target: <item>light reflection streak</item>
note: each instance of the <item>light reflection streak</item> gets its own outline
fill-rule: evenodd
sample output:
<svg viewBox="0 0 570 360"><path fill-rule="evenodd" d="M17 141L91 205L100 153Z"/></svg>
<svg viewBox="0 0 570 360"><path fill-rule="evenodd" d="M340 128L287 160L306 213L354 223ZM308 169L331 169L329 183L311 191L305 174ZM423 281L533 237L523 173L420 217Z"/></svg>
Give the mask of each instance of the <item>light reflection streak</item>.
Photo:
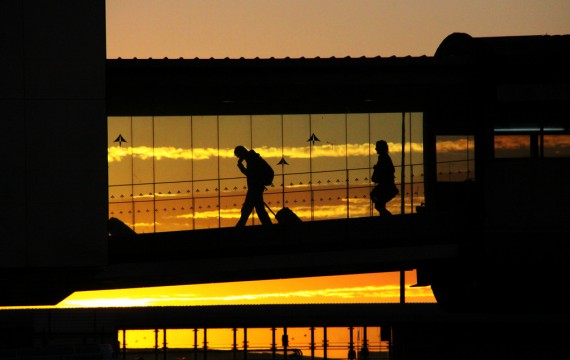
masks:
<svg viewBox="0 0 570 360"><path fill-rule="evenodd" d="M125 147L113 146L108 148L108 162L119 162L125 159L132 157L138 158L144 160L154 158L156 160L167 159L180 160L206 160L217 157L224 158L234 158L233 149L223 148L195 148L191 149L170 147L156 147L154 148L145 146L133 147ZM327 144L297 147L272 147L264 146L254 149L265 158L271 158L280 159L285 153L285 157L291 159L303 159L328 157L332 158L360 156L368 157L370 154L375 155L375 144L365 143L361 144L350 144L331 146ZM406 149L419 154L423 153L423 144L417 143L406 144ZM390 149L400 149L402 144L389 142ZM448 144L450 151L455 151L458 147L453 147Z"/></svg>
<svg viewBox="0 0 570 360"><path fill-rule="evenodd" d="M139 297L135 296L128 297L114 296L114 292L118 295L122 294L116 290L98 291L99 297L92 297L91 292L76 293L60 303L57 307L112 307L161 306L223 305L240 304L280 304L285 303L289 304L302 303L339 303L394 302L399 301L400 289L398 285L385 285L381 286L369 285L363 286L302 290L286 292L280 292L210 295L197 293L175 292L169 291L167 296L156 293L152 295L153 289L148 290L151 294L143 294ZM429 287L417 287L413 288L406 288L406 296L410 302L416 299L430 298L434 296ZM184 290L184 285L179 290Z"/></svg>

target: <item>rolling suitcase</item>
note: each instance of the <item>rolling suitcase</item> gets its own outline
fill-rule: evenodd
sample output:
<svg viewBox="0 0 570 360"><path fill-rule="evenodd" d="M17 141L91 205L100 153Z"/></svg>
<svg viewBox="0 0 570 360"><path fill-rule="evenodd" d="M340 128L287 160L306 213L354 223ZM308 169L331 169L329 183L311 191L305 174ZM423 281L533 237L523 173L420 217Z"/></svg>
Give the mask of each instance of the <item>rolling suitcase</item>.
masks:
<svg viewBox="0 0 570 360"><path fill-rule="evenodd" d="M303 222L290 208L286 207L285 207L281 209L276 213L274 213L272 209L265 203L265 205L274 216L277 220L279 224L290 225L300 224Z"/></svg>

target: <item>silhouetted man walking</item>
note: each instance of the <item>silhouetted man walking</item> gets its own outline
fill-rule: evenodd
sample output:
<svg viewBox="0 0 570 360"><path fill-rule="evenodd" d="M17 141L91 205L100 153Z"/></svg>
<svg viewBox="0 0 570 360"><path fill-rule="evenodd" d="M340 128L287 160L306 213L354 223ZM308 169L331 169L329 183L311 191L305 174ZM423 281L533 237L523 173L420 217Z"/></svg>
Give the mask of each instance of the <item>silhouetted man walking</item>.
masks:
<svg viewBox="0 0 570 360"><path fill-rule="evenodd" d="M247 178L247 192L246 197L241 209L241 216L236 226L245 226L249 216L254 209L254 207L260 220L263 225L272 225L271 220L266 210L263 195L265 190L266 184L270 184L273 179L273 171L267 163L258 153L253 150L248 150L244 147L240 145L234 149L234 155L239 159L237 165L240 170ZM243 163L245 159L247 168Z"/></svg>

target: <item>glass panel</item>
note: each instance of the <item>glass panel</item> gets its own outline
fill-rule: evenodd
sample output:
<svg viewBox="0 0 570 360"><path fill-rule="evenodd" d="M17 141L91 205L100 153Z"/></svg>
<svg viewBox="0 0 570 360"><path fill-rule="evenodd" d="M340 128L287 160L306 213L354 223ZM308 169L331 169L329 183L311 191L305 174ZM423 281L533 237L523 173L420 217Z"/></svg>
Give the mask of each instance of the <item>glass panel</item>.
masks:
<svg viewBox="0 0 570 360"><path fill-rule="evenodd" d="M310 169L309 153L310 154L309 144L307 140L310 136L310 122L309 115L283 115L283 155L288 165L284 166L285 174L300 173L308 173Z"/></svg>
<svg viewBox="0 0 570 360"><path fill-rule="evenodd" d="M241 145L251 150L251 120L249 115L245 116L220 116L219 121L220 135L219 139L220 161L219 165L220 169L220 178L233 178L243 176L237 165L237 159L233 153L236 146ZM216 143L210 143L211 146Z"/></svg>
<svg viewBox="0 0 570 360"><path fill-rule="evenodd" d="M309 221L313 219L312 209L311 204L311 195L310 191L301 191L297 190L294 192L285 192L285 202L284 206L289 208L300 218L304 221ZM275 213L276 211L274 208L273 210Z"/></svg>
<svg viewBox="0 0 570 360"><path fill-rule="evenodd" d="M192 138L193 150L192 152L193 180L218 179L218 124L216 116L192 116Z"/></svg>
<svg viewBox="0 0 570 360"><path fill-rule="evenodd" d="M133 182L135 184L151 184L155 181L153 172L154 166L153 122L153 117L133 117L132 132L133 162L132 166Z"/></svg>
<svg viewBox="0 0 570 360"><path fill-rule="evenodd" d="M555 157L570 157L570 135L543 135L543 151L544 157L552 158Z"/></svg>
<svg viewBox="0 0 570 360"><path fill-rule="evenodd" d="M370 169L373 165L371 162L375 156L374 146L370 147L369 114L347 114L347 165L349 169ZM369 178L370 174L366 176Z"/></svg>
<svg viewBox="0 0 570 360"><path fill-rule="evenodd" d="M152 233L156 231L155 226L156 221L155 216L156 216L155 205L154 201L145 201L143 202L137 202L134 204L135 212L135 224L133 228L135 232L140 234L145 233Z"/></svg>
<svg viewBox="0 0 570 360"><path fill-rule="evenodd" d="M275 172L275 176L280 176L285 165L280 165L278 164L284 155L282 144L282 119L281 115L261 115L257 116L252 116L252 146L271 166Z"/></svg>
<svg viewBox="0 0 570 360"><path fill-rule="evenodd" d="M134 195L135 219L135 232L139 233L150 232L154 232L155 228L154 224L156 219L154 185L149 184L147 185L135 185L133 191Z"/></svg>
<svg viewBox="0 0 570 360"><path fill-rule="evenodd" d="M417 181L421 182L423 187L423 113L405 113L405 161L406 165L405 170L405 179L403 189L404 196L402 199L404 202L404 213L410 213L415 212L415 207L421 204L422 200L418 203L418 190Z"/></svg>
<svg viewBox="0 0 570 360"><path fill-rule="evenodd" d="M423 174L423 164L419 165L415 165L411 167L411 170L414 175L413 178L413 182L409 186L411 192L413 196L410 200L410 203L406 200L405 206L406 208L405 212L408 213L416 212L416 207L422 205L425 201L424 179Z"/></svg>
<svg viewBox="0 0 570 360"><path fill-rule="evenodd" d="M168 117L154 117L154 152L155 182L188 181L192 179L191 122L190 117L174 116Z"/></svg>
<svg viewBox="0 0 570 360"><path fill-rule="evenodd" d="M474 137L465 135L467 136L436 136L436 143L437 181L444 182L459 182L475 179L474 162Z"/></svg>
<svg viewBox="0 0 570 360"><path fill-rule="evenodd" d="M131 144L132 140L131 131L131 117L108 117L108 162L109 186L129 184L133 184L132 175L132 170L133 150Z"/></svg>
<svg viewBox="0 0 570 360"><path fill-rule="evenodd" d="M310 151L312 159L312 172L327 171L337 171L346 168L346 114L317 114L311 116L311 136L314 134L311 141L308 141Z"/></svg>
<svg viewBox="0 0 570 360"><path fill-rule="evenodd" d="M347 193L346 189L328 190L322 190L314 192L314 220L338 219L347 218Z"/></svg>
<svg viewBox="0 0 570 360"><path fill-rule="evenodd" d="M194 201L194 229L203 229L218 228L220 225L219 220L218 201L218 197L204 197L200 198L196 198Z"/></svg>
<svg viewBox="0 0 570 360"><path fill-rule="evenodd" d="M158 210L156 212L157 218L156 222L160 222L160 225L157 224L157 231L171 231L184 230L185 225L187 230L190 226L191 221L188 221L188 215L191 205L191 201L187 192L179 189L177 190L178 187L183 188L190 183L179 183L156 184L156 206Z"/></svg>
<svg viewBox="0 0 570 360"><path fill-rule="evenodd" d="M531 156L531 135L494 135L494 150L495 158L527 158Z"/></svg>
<svg viewBox="0 0 570 360"><path fill-rule="evenodd" d="M369 195L372 189L372 187L369 178L369 169L360 169L358 170L350 170L349 175L350 179L349 198L348 202L349 206L348 212L350 218L372 216L371 208L373 210Z"/></svg>
<svg viewBox="0 0 570 360"><path fill-rule="evenodd" d="M120 220L126 224L133 229L133 209L134 211L133 203L129 202L122 202L120 203L115 203L111 204L109 209L110 213L110 217L114 217Z"/></svg>
<svg viewBox="0 0 570 360"><path fill-rule="evenodd" d="M389 153L395 166L401 165L402 145L402 113L376 113L374 114L370 114L370 134L371 136L370 151L374 159L372 165L376 164L376 156L375 145L377 140L384 140L388 143L389 149Z"/></svg>
<svg viewBox="0 0 570 360"><path fill-rule="evenodd" d="M246 195L241 196L225 196L221 197L220 202L221 209L220 212L220 227L231 227L235 226L239 219L241 214L241 208ZM228 193L233 194L233 191Z"/></svg>
<svg viewBox="0 0 570 360"><path fill-rule="evenodd" d="M283 207L282 205L284 201L284 195L281 193L276 193L272 194L267 194L263 197L266 203L274 213L275 213ZM273 223L277 223L275 216L270 212L272 211L267 210L268 213Z"/></svg>

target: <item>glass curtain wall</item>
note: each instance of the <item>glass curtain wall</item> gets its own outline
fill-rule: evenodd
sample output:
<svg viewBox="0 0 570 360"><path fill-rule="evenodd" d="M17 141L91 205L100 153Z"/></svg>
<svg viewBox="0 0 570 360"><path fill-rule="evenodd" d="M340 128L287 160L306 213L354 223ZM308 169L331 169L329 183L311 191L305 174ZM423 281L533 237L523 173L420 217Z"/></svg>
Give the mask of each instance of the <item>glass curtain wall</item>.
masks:
<svg viewBox="0 0 570 360"><path fill-rule="evenodd" d="M246 179L237 167L237 160L232 152L236 145L242 145L259 153L275 170L275 180L265 193L265 201L275 213L282 207L289 207L304 221L378 216L369 199L369 194L374 184L370 181L372 169L377 160L374 143L381 139L386 140L396 169L396 181L401 193L387 205L394 215L414 212L415 206L423 202L423 113L360 113L355 114L324 114L201 116L108 117L109 201L109 216L118 218L140 233L214 228L235 226L247 188ZM259 225L258 216L251 216L248 225Z"/></svg>

